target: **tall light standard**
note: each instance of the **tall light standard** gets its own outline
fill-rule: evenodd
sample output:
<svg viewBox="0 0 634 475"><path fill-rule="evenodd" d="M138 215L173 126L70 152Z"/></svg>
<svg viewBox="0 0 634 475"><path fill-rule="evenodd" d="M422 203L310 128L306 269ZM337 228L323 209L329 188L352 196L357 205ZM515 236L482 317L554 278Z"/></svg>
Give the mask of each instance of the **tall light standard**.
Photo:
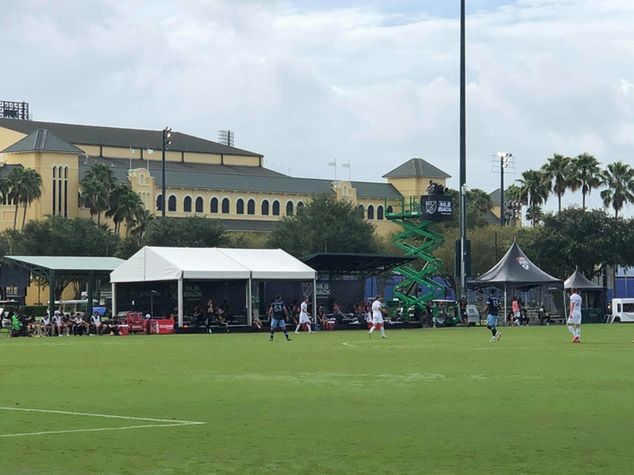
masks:
<svg viewBox="0 0 634 475"><path fill-rule="evenodd" d="M505 168L509 167L509 162L513 155L512 153L504 152L498 152L497 156L499 160L500 172L500 225L503 227L505 224L505 218L504 185L504 178Z"/></svg>
<svg viewBox="0 0 634 475"><path fill-rule="evenodd" d="M166 127L162 132L162 192L161 205L162 217L166 217L166 208L167 204L166 197L166 172L165 168L166 164L166 152L167 148L171 143L171 136L172 128Z"/></svg>
<svg viewBox="0 0 634 475"><path fill-rule="evenodd" d="M466 265L468 261L467 251L466 226L466 87L465 83L466 77L465 33L465 0L461 0L460 33L460 169L459 173L460 207L459 225L460 229L460 290L462 299L466 298Z"/></svg>

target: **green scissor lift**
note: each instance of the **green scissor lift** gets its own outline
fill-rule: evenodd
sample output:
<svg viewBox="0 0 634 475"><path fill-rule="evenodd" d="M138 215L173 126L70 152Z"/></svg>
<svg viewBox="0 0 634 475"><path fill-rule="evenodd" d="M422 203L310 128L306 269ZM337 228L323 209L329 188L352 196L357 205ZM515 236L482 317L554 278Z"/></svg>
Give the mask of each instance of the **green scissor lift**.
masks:
<svg viewBox="0 0 634 475"><path fill-rule="evenodd" d="M394 288L394 296L403 303L406 310L415 307L424 310L426 303L434 299L436 289L444 287L432 279L443 264L441 260L431 254L442 245L445 237L431 229L432 221L422 219L420 198L416 197L403 198L400 206L387 208L386 219L393 221L401 226L403 230L393 236L394 245L404 251L405 255L418 258L418 262L422 262L420 269L410 265L403 265L393 269L405 279ZM418 295L418 291L422 284L430 290Z"/></svg>

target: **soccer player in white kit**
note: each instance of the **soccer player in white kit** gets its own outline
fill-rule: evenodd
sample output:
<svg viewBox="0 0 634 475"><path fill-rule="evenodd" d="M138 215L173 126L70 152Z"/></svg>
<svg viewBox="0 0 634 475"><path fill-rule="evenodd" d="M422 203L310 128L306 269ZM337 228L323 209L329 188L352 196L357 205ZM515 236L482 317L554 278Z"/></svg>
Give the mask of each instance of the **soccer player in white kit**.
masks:
<svg viewBox="0 0 634 475"><path fill-rule="evenodd" d="M372 305L372 326L369 331L370 338L372 334L377 328L380 329L381 337L385 339L386 337L384 329L383 313L381 301L380 297L377 295Z"/></svg>
<svg viewBox="0 0 634 475"><path fill-rule="evenodd" d="M573 288L570 297L570 303L569 316L567 321L568 329L573 336L572 343L580 343L582 316L581 312L582 300L576 288Z"/></svg>
<svg viewBox="0 0 634 475"><path fill-rule="evenodd" d="M312 333L311 322L307 312L308 308L309 297L305 297L300 306L299 322L297 325L295 332L297 334L302 325L306 324L309 333Z"/></svg>

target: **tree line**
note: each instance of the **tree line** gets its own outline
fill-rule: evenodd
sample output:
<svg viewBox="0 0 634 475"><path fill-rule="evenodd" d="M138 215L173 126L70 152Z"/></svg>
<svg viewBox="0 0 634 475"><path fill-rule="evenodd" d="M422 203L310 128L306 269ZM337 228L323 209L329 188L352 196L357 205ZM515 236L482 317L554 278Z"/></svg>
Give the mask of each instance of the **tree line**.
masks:
<svg viewBox="0 0 634 475"><path fill-rule="evenodd" d="M586 210L586 199L593 189L601 189L600 196L605 209L611 209L617 219L625 204L634 203L634 169L626 163L619 161L608 164L605 168L601 168L601 163L593 156L585 152L575 157L570 157L555 153L538 170L527 170L522 173L522 177L505 191L505 196L512 205L519 206L523 205L527 206L526 217L534 227L544 216L542 207L550 195L556 196L558 204L557 212L562 212L562 198L568 190L572 192L581 191L581 209Z"/></svg>
<svg viewBox="0 0 634 475"><path fill-rule="evenodd" d="M102 215L112 219L115 234L120 234L121 226L125 222L125 232L126 238L130 232L142 232L151 218L151 214L144 206L140 197L131 187L129 183L122 183L117 180L110 168L103 164L94 164L80 181L80 203L89 208L91 217L97 217L97 225L101 225L101 219ZM17 166L12 169L8 175L0 180L0 200L7 204L11 204L15 206L13 229L17 228L19 212L19 206L23 207L21 230L25 227L27 210L31 203L41 197L42 177L36 170Z"/></svg>

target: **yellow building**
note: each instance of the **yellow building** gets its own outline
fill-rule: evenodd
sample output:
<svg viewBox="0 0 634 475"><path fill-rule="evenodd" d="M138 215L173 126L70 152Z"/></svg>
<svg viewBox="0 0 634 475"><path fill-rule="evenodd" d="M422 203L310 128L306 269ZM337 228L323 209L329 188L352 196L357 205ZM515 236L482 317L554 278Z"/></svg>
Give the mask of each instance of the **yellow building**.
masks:
<svg viewBox="0 0 634 475"><path fill-rule="evenodd" d="M368 182L298 178L285 175L264 167L263 155L174 131L166 156L166 216L181 217L196 215L217 219L229 231L269 232L284 216L292 215L312 197L322 194L330 194L350 201L362 211L366 219L375 224L378 234L387 235L399 229L384 217L389 208L398 206L403 198L425 194L430 179L444 186L449 175L420 158L411 159L383 176L388 182ZM80 206L79 183L91 166L100 163L108 165L118 180L127 180L153 214L161 214L162 200L161 192L162 182L161 161L162 131L116 128L9 119L0 119L0 175L6 176L12 167L19 166L33 168L39 172L43 181L41 198L33 202L27 210L27 220L58 214L68 217L89 217L89 210ZM13 226L15 206L5 203L0 205L0 230Z"/></svg>

